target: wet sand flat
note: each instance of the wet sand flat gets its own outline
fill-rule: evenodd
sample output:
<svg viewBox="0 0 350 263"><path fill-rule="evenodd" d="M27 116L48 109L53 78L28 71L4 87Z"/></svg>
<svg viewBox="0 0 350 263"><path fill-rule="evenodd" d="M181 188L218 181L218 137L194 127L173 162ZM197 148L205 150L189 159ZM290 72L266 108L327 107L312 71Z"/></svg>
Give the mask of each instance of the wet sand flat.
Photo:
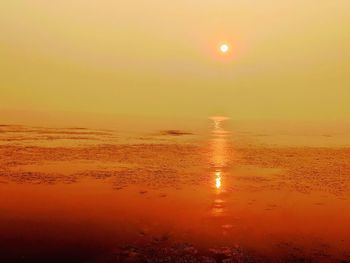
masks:
<svg viewBox="0 0 350 263"><path fill-rule="evenodd" d="M179 130L168 130L136 135L122 134L112 130L94 130L83 128L47 128L5 125L0 126L0 255L1 262L342 262L350 261L350 148L345 145L323 146L277 145L239 142L232 131L224 130L218 123L205 135Z"/></svg>

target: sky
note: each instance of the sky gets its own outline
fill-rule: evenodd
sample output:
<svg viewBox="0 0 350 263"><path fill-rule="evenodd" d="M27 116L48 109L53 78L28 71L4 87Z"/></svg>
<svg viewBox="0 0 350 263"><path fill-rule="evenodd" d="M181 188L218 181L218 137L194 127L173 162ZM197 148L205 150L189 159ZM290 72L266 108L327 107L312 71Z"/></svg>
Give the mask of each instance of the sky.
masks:
<svg viewBox="0 0 350 263"><path fill-rule="evenodd" d="M85 112L129 116L177 118L189 118L216 115L225 115L237 119L346 120L350 114L350 0L286 0L282 1L268 0L178 0L174 1L154 0L62 0L58 1L36 0L4 0L0 4L0 110ZM219 53L218 46L222 43L228 43L231 51L225 56Z"/></svg>

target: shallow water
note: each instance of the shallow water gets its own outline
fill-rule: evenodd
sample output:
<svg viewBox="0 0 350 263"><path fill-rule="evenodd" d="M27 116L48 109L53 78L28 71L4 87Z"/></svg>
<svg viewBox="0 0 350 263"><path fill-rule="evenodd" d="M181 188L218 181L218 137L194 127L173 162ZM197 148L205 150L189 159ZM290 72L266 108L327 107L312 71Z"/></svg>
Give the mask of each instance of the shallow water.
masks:
<svg viewBox="0 0 350 263"><path fill-rule="evenodd" d="M200 133L177 130L168 130L138 133L122 133L117 131L81 128L47 128L6 125L0 126L0 262L267 262L334 262L350 260L350 149L344 141L347 135L335 136L321 136L299 135L282 134L252 133L223 128L224 119L215 119L207 132ZM283 136L288 138L289 144L284 143ZM303 142L312 141L312 145Z"/></svg>

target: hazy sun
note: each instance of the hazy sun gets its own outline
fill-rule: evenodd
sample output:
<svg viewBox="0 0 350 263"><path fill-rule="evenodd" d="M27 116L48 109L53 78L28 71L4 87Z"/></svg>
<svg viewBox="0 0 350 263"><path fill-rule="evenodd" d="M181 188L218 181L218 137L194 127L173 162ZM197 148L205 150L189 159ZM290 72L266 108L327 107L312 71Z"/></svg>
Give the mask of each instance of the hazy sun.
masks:
<svg viewBox="0 0 350 263"><path fill-rule="evenodd" d="M229 47L228 44L221 44L220 47L220 51L223 53L227 53L229 51Z"/></svg>

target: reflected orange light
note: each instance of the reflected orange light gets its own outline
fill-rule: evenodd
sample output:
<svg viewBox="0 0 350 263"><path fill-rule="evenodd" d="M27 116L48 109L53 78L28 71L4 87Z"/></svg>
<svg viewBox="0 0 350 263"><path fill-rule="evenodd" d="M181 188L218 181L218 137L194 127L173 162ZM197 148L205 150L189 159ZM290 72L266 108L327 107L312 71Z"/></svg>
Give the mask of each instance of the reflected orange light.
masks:
<svg viewBox="0 0 350 263"><path fill-rule="evenodd" d="M218 189L222 188L221 187L221 177L219 176L217 177L216 178L215 187Z"/></svg>
<svg viewBox="0 0 350 263"><path fill-rule="evenodd" d="M221 187L221 172L222 171L219 170L215 171L216 178L215 181L215 185L216 189L220 189Z"/></svg>
<svg viewBox="0 0 350 263"><path fill-rule="evenodd" d="M215 188L219 190L222 186L222 168L226 167L229 157L227 151L227 132L222 126L222 122L230 118L222 116L213 116L209 118L213 121L213 128L212 132L213 138L211 141L211 161L212 165L216 168L214 173L215 175Z"/></svg>

